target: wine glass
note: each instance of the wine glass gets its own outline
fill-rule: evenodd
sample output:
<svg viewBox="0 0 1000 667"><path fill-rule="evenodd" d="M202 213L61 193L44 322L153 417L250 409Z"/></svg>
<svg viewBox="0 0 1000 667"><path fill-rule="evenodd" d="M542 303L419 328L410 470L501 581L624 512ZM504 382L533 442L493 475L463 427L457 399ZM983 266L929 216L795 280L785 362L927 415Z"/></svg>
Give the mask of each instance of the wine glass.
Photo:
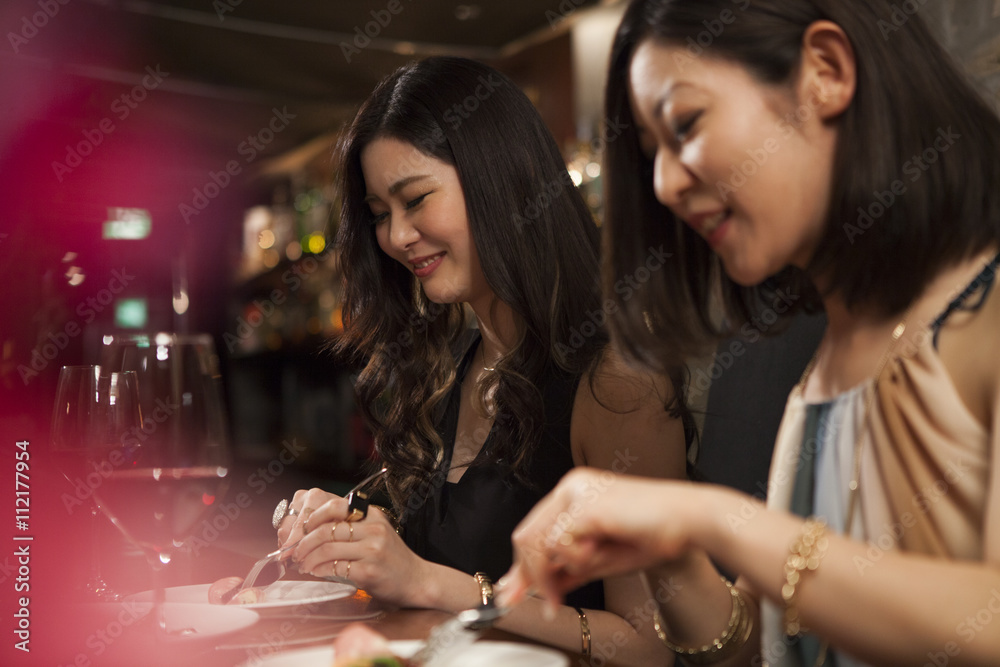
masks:
<svg viewBox="0 0 1000 667"><path fill-rule="evenodd" d="M59 470L74 489L74 498L82 505L86 500L90 517L90 573L81 586L84 596L104 601L114 601L120 598L103 579L100 567L101 554L97 518L98 506L93 497L94 491L111 470L128 462L124 452L112 457L103 457L98 453L115 451L133 429L142 424L136 374L132 372L103 373L99 365L82 366L65 366L61 368L53 412L50 441L53 457ZM67 504L67 511L72 512L74 504Z"/></svg>
<svg viewBox="0 0 1000 667"><path fill-rule="evenodd" d="M226 416L221 394L217 357L211 336L159 333L147 335L106 336L102 348L102 367L136 372L143 418L142 425L123 443L133 448L132 464L127 468L115 469L95 493L101 508L130 541L144 551L154 572L154 609L159 629L166 631L162 610L164 595L161 572L225 491L231 460L226 433Z"/></svg>

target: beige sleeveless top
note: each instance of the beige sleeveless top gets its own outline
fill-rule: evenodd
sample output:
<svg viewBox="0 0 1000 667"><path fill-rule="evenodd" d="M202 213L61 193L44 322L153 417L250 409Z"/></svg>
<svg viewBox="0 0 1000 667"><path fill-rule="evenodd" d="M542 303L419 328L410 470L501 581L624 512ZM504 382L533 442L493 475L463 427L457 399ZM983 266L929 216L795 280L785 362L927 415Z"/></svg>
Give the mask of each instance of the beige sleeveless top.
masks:
<svg viewBox="0 0 1000 667"><path fill-rule="evenodd" d="M860 574L873 565L887 552L896 549L948 558L1000 562L999 540L992 536L993 552L986 552L988 531L1000 531L1000 485L991 476L991 435L969 411L956 390L935 348L935 333L955 309L976 309L990 292L997 265L996 257L936 321L900 344L884 368L877 386L872 379L826 402L806 403L799 385L788 398L771 465L767 507L825 518L833 531L843 532L848 504L848 486L854 474L854 454L859 433L862 439L858 496L851 533L854 538L869 543L867 557L854 560ZM771 667L799 666L802 660L784 635L781 607L764 600L761 614L763 655ZM842 654L835 655L838 667L861 664ZM984 353L997 354L1000 332L996 341L984 341ZM866 401L874 387L876 392L865 424ZM804 485L797 475L814 474ZM994 477L1000 465L993 463Z"/></svg>

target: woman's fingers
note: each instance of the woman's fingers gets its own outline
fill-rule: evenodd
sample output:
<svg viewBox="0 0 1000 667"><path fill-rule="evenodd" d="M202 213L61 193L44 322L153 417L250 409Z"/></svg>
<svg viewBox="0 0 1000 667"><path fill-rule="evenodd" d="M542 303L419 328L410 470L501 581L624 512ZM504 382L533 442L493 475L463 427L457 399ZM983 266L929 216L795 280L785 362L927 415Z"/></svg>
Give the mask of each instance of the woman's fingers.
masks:
<svg viewBox="0 0 1000 667"><path fill-rule="evenodd" d="M364 536L364 531L355 526L353 534L346 529L353 524L340 523L322 524L310 533L294 551L296 560L300 571L317 576L330 576L330 568L323 565L337 561L358 561L364 556L364 546L359 542Z"/></svg>
<svg viewBox="0 0 1000 667"><path fill-rule="evenodd" d="M303 521L303 525L304 533L308 534L317 526L324 523L344 521L347 517L348 505L347 500L338 496L328 495L324 502L313 509L313 510Z"/></svg>
<svg viewBox="0 0 1000 667"><path fill-rule="evenodd" d="M317 488L302 490L296 492L290 504L290 517L286 516L279 527L277 536L282 547L295 543L307 533L310 526L315 526L332 518L329 512L324 513L319 516L315 516L318 509L322 508L332 500L340 500L339 497Z"/></svg>

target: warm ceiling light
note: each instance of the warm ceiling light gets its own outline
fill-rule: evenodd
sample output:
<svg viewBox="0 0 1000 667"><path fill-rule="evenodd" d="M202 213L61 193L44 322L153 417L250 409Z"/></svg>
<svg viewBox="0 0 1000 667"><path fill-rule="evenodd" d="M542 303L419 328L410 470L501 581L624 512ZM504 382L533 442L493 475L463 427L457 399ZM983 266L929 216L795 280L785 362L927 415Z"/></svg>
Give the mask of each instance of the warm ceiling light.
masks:
<svg viewBox="0 0 1000 667"><path fill-rule="evenodd" d="M465 4L456 6L455 13L456 18L461 21L473 20L479 17L481 13L481 7L478 5L466 5Z"/></svg>

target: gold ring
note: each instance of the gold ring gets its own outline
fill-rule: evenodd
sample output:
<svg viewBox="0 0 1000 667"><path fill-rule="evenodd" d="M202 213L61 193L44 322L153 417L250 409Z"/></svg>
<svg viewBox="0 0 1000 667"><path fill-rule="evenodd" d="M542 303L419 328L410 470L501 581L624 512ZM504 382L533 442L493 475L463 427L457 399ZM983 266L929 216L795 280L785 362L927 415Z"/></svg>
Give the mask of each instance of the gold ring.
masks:
<svg viewBox="0 0 1000 667"><path fill-rule="evenodd" d="M333 563L333 569L332 567L333 576L337 576L337 572L336 571L339 560L334 560Z"/></svg>
<svg viewBox="0 0 1000 667"><path fill-rule="evenodd" d="M352 523L348 523L349 529L349 538L348 542L352 542L353 540L353 525Z"/></svg>
<svg viewBox="0 0 1000 667"><path fill-rule="evenodd" d="M333 522L333 525L331 526L330 535L330 540L332 541L336 541L335 534L336 529L338 525L338 522Z"/></svg>
<svg viewBox="0 0 1000 667"><path fill-rule="evenodd" d="M351 566L352 561L348 560L347 563L347 571L345 575L345 578L349 579Z"/></svg>

